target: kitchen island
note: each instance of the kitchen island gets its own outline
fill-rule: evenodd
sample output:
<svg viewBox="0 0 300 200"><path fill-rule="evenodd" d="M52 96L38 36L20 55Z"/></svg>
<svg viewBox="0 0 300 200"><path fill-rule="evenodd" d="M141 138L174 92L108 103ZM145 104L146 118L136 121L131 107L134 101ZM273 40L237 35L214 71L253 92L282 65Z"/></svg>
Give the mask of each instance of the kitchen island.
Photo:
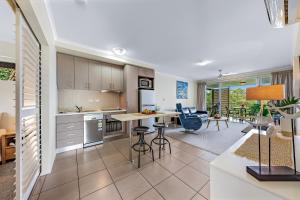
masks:
<svg viewBox="0 0 300 200"><path fill-rule="evenodd" d="M160 117L162 117L164 122L164 117L176 116L180 114L179 112L172 112L166 111L164 112L158 112L154 114L150 114L134 113L120 114L112 115L111 117L117 120L128 123L127 124L127 126L129 137L129 161L133 162L132 157L132 148L131 150L132 144L132 121L146 119Z"/></svg>

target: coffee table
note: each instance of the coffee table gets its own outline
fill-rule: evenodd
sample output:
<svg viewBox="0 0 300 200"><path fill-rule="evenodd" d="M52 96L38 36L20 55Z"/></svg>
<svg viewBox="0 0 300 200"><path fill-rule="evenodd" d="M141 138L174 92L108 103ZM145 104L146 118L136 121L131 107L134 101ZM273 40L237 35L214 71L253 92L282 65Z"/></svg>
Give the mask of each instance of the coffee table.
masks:
<svg viewBox="0 0 300 200"><path fill-rule="evenodd" d="M218 128L218 131L220 131L219 123L220 121L224 121L227 127L228 128L229 128L228 123L228 118L227 117L223 117L219 118L209 117L208 120L207 127L205 128L208 128L210 124L211 121L216 121L216 124Z"/></svg>

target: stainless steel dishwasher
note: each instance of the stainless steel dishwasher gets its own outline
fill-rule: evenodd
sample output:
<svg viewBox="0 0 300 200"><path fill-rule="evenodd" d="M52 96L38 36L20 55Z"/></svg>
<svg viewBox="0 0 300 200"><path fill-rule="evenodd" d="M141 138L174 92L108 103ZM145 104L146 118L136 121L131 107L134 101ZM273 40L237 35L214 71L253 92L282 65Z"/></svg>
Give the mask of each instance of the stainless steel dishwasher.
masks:
<svg viewBox="0 0 300 200"><path fill-rule="evenodd" d="M85 114L84 117L84 142L83 146L86 147L95 145L103 143L103 114L99 113L94 113L96 114Z"/></svg>

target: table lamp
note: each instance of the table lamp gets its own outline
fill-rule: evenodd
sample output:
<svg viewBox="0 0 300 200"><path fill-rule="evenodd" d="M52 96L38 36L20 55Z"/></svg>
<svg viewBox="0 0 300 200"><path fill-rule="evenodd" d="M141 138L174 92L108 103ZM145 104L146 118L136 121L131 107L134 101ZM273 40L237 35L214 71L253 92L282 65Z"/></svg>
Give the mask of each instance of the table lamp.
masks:
<svg viewBox="0 0 300 200"><path fill-rule="evenodd" d="M264 125L263 120L263 100L281 100L285 98L285 85L273 85L269 86L260 86L246 89L246 100L259 100L261 104L258 122L259 132L258 136L258 140L259 146L258 145L259 156L258 161L259 159L259 166L247 166L247 172L257 179L261 181L299 181L300 179L299 172L296 172L296 165L294 165L295 169L291 169L290 167L284 166L271 166L271 157L270 136L269 139L269 166L261 166L261 147L260 140L261 130L261 126ZM292 138L293 140L293 150L294 148L294 134ZM295 157L295 152L293 151L294 159ZM295 159L294 162L295 164Z"/></svg>

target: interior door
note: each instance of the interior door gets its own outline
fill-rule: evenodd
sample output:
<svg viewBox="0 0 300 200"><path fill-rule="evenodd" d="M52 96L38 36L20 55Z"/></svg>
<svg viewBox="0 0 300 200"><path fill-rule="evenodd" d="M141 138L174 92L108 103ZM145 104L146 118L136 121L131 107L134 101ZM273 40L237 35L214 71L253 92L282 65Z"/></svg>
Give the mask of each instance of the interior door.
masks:
<svg viewBox="0 0 300 200"><path fill-rule="evenodd" d="M40 105L40 45L18 8L16 11L16 37L17 45L16 68L16 130L17 170L17 192L16 190L17 199L28 199L34 185L40 173Z"/></svg>

